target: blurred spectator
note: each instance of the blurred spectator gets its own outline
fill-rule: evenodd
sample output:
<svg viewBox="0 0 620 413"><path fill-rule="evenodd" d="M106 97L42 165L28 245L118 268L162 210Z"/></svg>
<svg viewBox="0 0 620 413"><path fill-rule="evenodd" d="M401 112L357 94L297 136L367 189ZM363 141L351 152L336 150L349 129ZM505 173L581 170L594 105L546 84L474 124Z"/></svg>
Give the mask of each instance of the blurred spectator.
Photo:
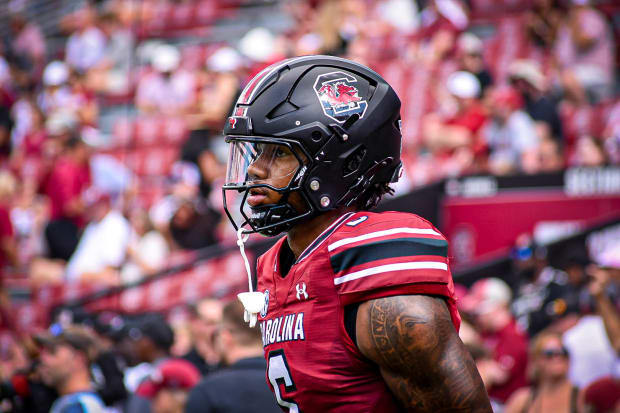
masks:
<svg viewBox="0 0 620 413"><path fill-rule="evenodd" d="M583 392L583 404L582 411L585 413L616 413L620 411L620 379L617 377L606 377L595 381L585 388Z"/></svg>
<svg viewBox="0 0 620 413"><path fill-rule="evenodd" d="M468 72L461 71L453 73L448 79L446 86L450 96L444 100L444 107L441 115L429 114L424 121L424 138L427 146L440 159L451 159L455 160L456 165L452 166L451 175L455 175L469 170L473 167L475 156L483 151L483 146L476 136L487 120L485 112L477 98L480 93L480 85L476 77Z"/></svg>
<svg viewBox="0 0 620 413"><path fill-rule="evenodd" d="M200 172L196 165L186 161L178 161L172 167L168 184L168 193L153 204L149 211L149 216L155 228L170 239L170 222L173 216L181 204L183 200L194 200L199 192Z"/></svg>
<svg viewBox="0 0 620 413"><path fill-rule="evenodd" d="M30 161L40 162L40 158L42 157L46 143L48 138L45 127L45 117L41 110L35 106L32 106L30 113L30 126L28 131L26 132L18 146L13 150L13 158L15 163L20 167L28 167L22 163Z"/></svg>
<svg viewBox="0 0 620 413"><path fill-rule="evenodd" d="M28 268L34 259L44 255L45 251L44 231L49 217L47 203L44 196L37 192L38 186L38 182L33 179L27 177L22 174L22 180L18 183L16 195L13 199L13 207L11 211L11 219L14 227L17 244L18 264L18 268Z"/></svg>
<svg viewBox="0 0 620 413"><path fill-rule="evenodd" d="M567 307L564 298L566 292L567 274L550 266L548 262L547 249L539 245L527 234L521 234L517 238L511 252L513 271L516 283L516 296L512 303L512 310L520 326L532 337L547 327L555 320L565 314Z"/></svg>
<svg viewBox="0 0 620 413"><path fill-rule="evenodd" d="M191 130L202 129L222 130L224 122L232 111L233 106L241 90L240 78L239 74L243 63L242 58L236 50L230 47L222 47L212 54L207 60L204 84L201 88L197 101L197 113L190 114L186 117Z"/></svg>
<svg viewBox="0 0 620 413"><path fill-rule="evenodd" d="M491 120L483 132L486 142L489 147L489 169L492 174L503 175L518 172L533 173L537 164L537 154L538 138L533 120L522 110L523 100L517 91L511 88L501 88L491 92L489 108Z"/></svg>
<svg viewBox="0 0 620 413"><path fill-rule="evenodd" d="M189 393L200 380L200 375L197 369L190 363L181 359L170 359L160 364L150 377L143 382L136 391L138 395L152 400L152 413L183 413L185 410ZM252 406L255 404L250 404L245 407Z"/></svg>
<svg viewBox="0 0 620 413"><path fill-rule="evenodd" d="M553 302L555 317L564 317L570 315L573 317L577 314L588 312L592 310L594 303L591 295L588 289L588 283L590 279L586 269L590 263L587 252L585 247L577 244L565 246L558 261L558 266L566 275L564 284L562 288L555 290L562 295L557 296ZM555 291L550 291L549 298Z"/></svg>
<svg viewBox="0 0 620 413"><path fill-rule="evenodd" d="M50 258L56 258L68 260L77 246L78 238L78 233L85 223L85 206L83 198L85 190L90 186L90 176L89 161L91 149L81 138L74 136L65 142L63 155L56 162L44 187L44 192L50 200L51 214L50 221L46 229L46 238L48 245Z"/></svg>
<svg viewBox="0 0 620 413"><path fill-rule="evenodd" d="M561 145L559 141L551 138L542 138L538 146L537 155L537 166L535 169L540 173L557 172L562 171L565 167L565 161Z"/></svg>
<svg viewBox="0 0 620 413"><path fill-rule="evenodd" d="M476 76L480 85L480 92L477 97L482 98L486 91L493 83L493 78L486 65L483 58L483 43L476 35L467 32L460 35L457 41L457 47L461 70L468 72Z"/></svg>
<svg viewBox="0 0 620 413"><path fill-rule="evenodd" d="M220 221L221 214L203 202L198 204L188 200L181 200L180 204L172 217L170 224L170 233L175 244L182 249L200 249L217 243L217 227Z"/></svg>
<svg viewBox="0 0 620 413"><path fill-rule="evenodd" d="M147 276L151 275L163 268L169 253L169 249L165 237L154 228L146 211L139 209L131 211L130 222L131 226L130 237L128 243L125 262L122 267L120 274L121 280L124 284L136 282Z"/></svg>
<svg viewBox="0 0 620 413"><path fill-rule="evenodd" d="M190 330L189 322L184 319L179 319L170 324L174 332L174 338L175 340L170 350L171 357L182 358L190 351L193 344L192 341L192 336Z"/></svg>
<svg viewBox="0 0 620 413"><path fill-rule="evenodd" d="M170 358L170 349L174 342L174 332L170 326L160 314L144 314L126 327L126 336L121 343L121 350L129 368L125 370L125 387L132 393L136 391L143 380L148 379L162 363ZM129 399L125 408L125 413L151 413L151 400L134 393Z"/></svg>
<svg viewBox="0 0 620 413"><path fill-rule="evenodd" d="M620 378L620 321L618 309L618 302L613 302L607 295L611 288L617 289L620 282L620 263L617 245L612 245L595 259L598 264L588 268L588 274L592 277L589 289L595 300L596 314L587 314L581 317L577 323L564 334L563 341L570 353L571 361L569 376L572 382L579 387L583 388L598 379L609 376Z"/></svg>
<svg viewBox="0 0 620 413"><path fill-rule="evenodd" d="M537 62L523 59L525 60L516 60L512 62L509 68L509 77L512 85L521 95L524 101L524 110L536 123L539 138L551 138L561 141L563 137L562 123L558 111L558 102L547 93L546 79Z"/></svg>
<svg viewBox="0 0 620 413"><path fill-rule="evenodd" d="M617 354L612 347L606 334L604 323L601 317L596 315L586 315L581 317L576 325L566 331L563 338L563 342L565 346L569 351L571 362L569 376L572 383L581 388L585 387L594 381L600 378L612 375L618 375L619 363Z"/></svg>
<svg viewBox="0 0 620 413"><path fill-rule="evenodd" d="M605 127L602 134L604 141L605 150L611 164L616 165L620 164L620 100L611 109L606 121Z"/></svg>
<svg viewBox="0 0 620 413"><path fill-rule="evenodd" d="M42 80L44 88L37 97L37 103L45 115L50 115L57 111L67 111L67 108L72 107L71 102L71 90L68 84L70 72L68 67L64 62L56 60L48 64L44 70Z"/></svg>
<svg viewBox="0 0 620 413"><path fill-rule="evenodd" d="M139 110L145 113L163 113L169 115L183 114L196 103L196 80L194 74L179 67L181 56L179 51L175 46L163 44L156 47L152 54L151 63L154 70L140 78L136 93L136 104Z"/></svg>
<svg viewBox="0 0 620 413"><path fill-rule="evenodd" d="M76 249L67 264L65 279L69 282L83 281L113 285L118 285L120 281L119 270L124 260L129 242L130 228L129 224L122 214L113 207L111 196L105 193L87 194L95 198L88 201L88 208L91 220L84 230Z"/></svg>
<svg viewBox="0 0 620 413"><path fill-rule="evenodd" d="M420 19L421 23L416 35L420 40L420 51L419 55L430 69L438 63L451 54L454 48L457 34L468 26L469 19L462 3L458 0L430 0L422 10L420 14Z"/></svg>
<svg viewBox="0 0 620 413"><path fill-rule="evenodd" d="M39 371L44 382L58 391L60 398L55 401L50 411L52 413L69 413L73 412L94 413L104 413L104 403L91 386L89 368L95 345L94 338L84 329L76 327L68 327L56 332L35 337L41 347L40 364Z"/></svg>
<svg viewBox="0 0 620 413"><path fill-rule="evenodd" d="M160 314L148 314L139 316L133 320L129 320L124 327L123 336L119 346L122 354L127 363L131 368L126 370L125 379L126 386L129 391L134 392L141 381L151 373L156 365L169 357L169 352L174 340L174 332Z"/></svg>
<svg viewBox="0 0 620 413"><path fill-rule="evenodd" d="M560 334L543 332L536 337L532 343L529 361L529 367L532 386L516 391L507 403L504 413L521 413L554 411L555 412L578 412L577 405L579 389L570 382L568 378L569 360L568 353L562 344L562 338Z"/></svg>
<svg viewBox="0 0 620 413"><path fill-rule="evenodd" d="M99 25L107 40L105 49L102 57L96 66L91 69L88 78L88 84L94 91L110 94L124 94L129 92L129 86L131 64L131 60L135 41L134 36L130 30L122 24L116 12L106 12L99 17Z"/></svg>
<svg viewBox="0 0 620 413"><path fill-rule="evenodd" d="M106 46L106 39L103 33L96 25L96 12L94 7L87 5L73 14L72 24L74 25L74 32L68 37L66 48L66 61L73 69L82 74L85 74L90 69L97 65L103 58Z"/></svg>
<svg viewBox="0 0 620 413"><path fill-rule="evenodd" d="M239 40L238 47L240 53L254 64L254 69L250 76L257 74L261 70L269 65L278 61L285 56L282 46L278 41L277 37L268 29L263 27L256 27L251 29Z"/></svg>
<svg viewBox="0 0 620 413"><path fill-rule="evenodd" d="M525 386L527 382L526 373L528 340L526 335L518 326L509 310L511 295L510 289L506 283L497 278L486 278L478 281L472 285L469 293L462 301L462 309L475 316L475 324L481 333L482 343L490 350L491 358L478 360L477 366L491 399L504 404L514 391Z"/></svg>
<svg viewBox="0 0 620 413"><path fill-rule="evenodd" d="M98 151L91 156L89 161L93 188L101 192L113 194L120 194L125 197L137 183L136 178L129 166L114 156ZM101 143L100 135L96 133L91 135L85 134L85 139L95 147L99 147Z"/></svg>
<svg viewBox="0 0 620 413"><path fill-rule="evenodd" d="M225 175L226 161L222 158L219 144L223 142L219 136L212 136L208 130L193 130L181 149L181 160L195 164L199 168L200 174L200 181L199 185L200 195L204 198L208 200L213 188L218 188L218 180L222 179Z"/></svg>
<svg viewBox="0 0 620 413"><path fill-rule="evenodd" d="M183 358L189 361L197 367L202 375L206 375L219 367L220 360L220 356L215 348L215 341L216 331L221 322L223 306L221 300L208 298L200 301L195 305L190 308L190 332L193 346L190 350Z"/></svg>
<svg viewBox="0 0 620 413"><path fill-rule="evenodd" d="M588 268L588 274L592 277L589 288L591 293L594 298L597 312L602 318L608 338L616 354L620 356L620 315L617 307L607 295L607 287L611 284L615 284L616 288L620 283L620 267L617 263L612 265L601 263L598 265L593 265ZM616 361L620 362L620 359Z"/></svg>
<svg viewBox="0 0 620 413"><path fill-rule="evenodd" d="M185 413L199 413L222 412L237 413L246 412L249 406L259 412L280 412L279 408L265 381L266 365L260 329L250 328L244 320L244 309L239 301L233 300L224 307L216 338L217 346L222 358L222 362L227 367L211 374L201 381L190 393Z"/></svg>
<svg viewBox="0 0 620 413"><path fill-rule="evenodd" d="M124 384L124 376L123 369L125 366L120 353L116 347L121 337L122 319L116 314L108 312L103 312L98 314L87 314L87 319L81 322L86 325L91 325L99 346L99 350L94 360L91 368L92 380L96 391L100 396L107 407L106 413L123 412L122 407L126 400L128 394Z"/></svg>
<svg viewBox="0 0 620 413"><path fill-rule="evenodd" d="M18 263L17 246L16 239L11 219L11 213L12 203L15 195L17 183L15 179L11 173L7 171L0 171L0 288L1 288L5 273L5 266L8 265L16 266Z"/></svg>
<svg viewBox="0 0 620 413"><path fill-rule="evenodd" d="M11 132L14 124L10 116L9 109L4 107L0 106L0 164L6 164L10 156L12 148L11 136Z"/></svg>
<svg viewBox="0 0 620 413"><path fill-rule="evenodd" d="M37 80L44 66L46 54L46 45L44 37L40 29L36 23L28 20L24 14L19 12L10 15L10 26L12 37L11 48L13 52L22 56L28 59L31 66L31 72Z"/></svg>
<svg viewBox="0 0 620 413"><path fill-rule="evenodd" d="M558 30L562 20L564 12L561 7L561 1L557 0L535 0L532 9L526 12L525 18L528 36L533 44L545 50L550 50L555 43Z"/></svg>
<svg viewBox="0 0 620 413"><path fill-rule="evenodd" d="M99 113L98 105L94 94L87 86L86 75L76 71L73 71L69 77L70 97L70 102L62 109L74 113L81 126L87 126L92 127L96 126Z"/></svg>
<svg viewBox="0 0 620 413"><path fill-rule="evenodd" d="M589 167L600 167L608 164L606 153L602 141L591 136L587 135L580 136L576 143L574 156L571 162L572 166Z"/></svg>
<svg viewBox="0 0 620 413"><path fill-rule="evenodd" d="M567 97L578 104L587 103L589 99L596 102L603 98L608 97L613 89L614 81L615 48L613 34L604 16L597 10L591 6L589 0L572 0L572 4L562 22L559 28L554 48L554 56L558 63L562 84Z"/></svg>

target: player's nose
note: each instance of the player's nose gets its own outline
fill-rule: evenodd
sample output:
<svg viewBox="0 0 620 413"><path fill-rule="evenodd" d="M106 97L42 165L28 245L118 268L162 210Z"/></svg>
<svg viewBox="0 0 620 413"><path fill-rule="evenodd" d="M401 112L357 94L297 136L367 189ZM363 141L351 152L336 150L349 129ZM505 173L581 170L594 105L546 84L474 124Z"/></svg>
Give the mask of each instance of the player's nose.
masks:
<svg viewBox="0 0 620 413"><path fill-rule="evenodd" d="M268 170L265 163L261 161L261 158L257 158L253 163L249 165L248 170L248 181L254 181L263 180L268 177Z"/></svg>

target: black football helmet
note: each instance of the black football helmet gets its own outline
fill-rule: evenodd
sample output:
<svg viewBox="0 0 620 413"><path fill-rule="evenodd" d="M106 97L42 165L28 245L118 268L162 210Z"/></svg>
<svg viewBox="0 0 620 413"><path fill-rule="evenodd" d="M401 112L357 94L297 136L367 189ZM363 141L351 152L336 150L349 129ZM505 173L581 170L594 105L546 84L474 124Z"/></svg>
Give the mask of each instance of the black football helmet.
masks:
<svg viewBox="0 0 620 413"><path fill-rule="evenodd" d="M378 74L365 66L342 58L327 56L303 56L282 61L263 70L252 79L242 92L225 126L224 132L229 148L226 182L223 187L224 208L235 229L248 224L253 232L271 236L289 230L295 223L331 209L354 205L361 195L378 184L387 184L398 181L401 169L400 100L389 84ZM283 195L277 203L252 207L247 201L260 188L267 188ZM227 204L227 192L232 190L243 194L239 208L244 222L236 223ZM302 211L289 203L289 195L297 191L307 206ZM260 168L271 172L260 177L253 169ZM278 179L282 184L274 184Z"/></svg>

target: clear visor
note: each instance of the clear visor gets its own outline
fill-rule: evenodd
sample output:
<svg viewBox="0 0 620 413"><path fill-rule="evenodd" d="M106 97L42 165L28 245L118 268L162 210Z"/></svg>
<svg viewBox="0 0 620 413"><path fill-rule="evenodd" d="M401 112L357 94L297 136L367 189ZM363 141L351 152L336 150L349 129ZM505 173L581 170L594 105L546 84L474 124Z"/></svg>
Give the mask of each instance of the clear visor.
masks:
<svg viewBox="0 0 620 413"><path fill-rule="evenodd" d="M231 140L229 144L229 150L226 179L226 186L245 186L253 184L267 184L277 189L286 188L301 165L300 159L306 158L296 154L292 148L284 144L278 144L255 141L247 141Z"/></svg>

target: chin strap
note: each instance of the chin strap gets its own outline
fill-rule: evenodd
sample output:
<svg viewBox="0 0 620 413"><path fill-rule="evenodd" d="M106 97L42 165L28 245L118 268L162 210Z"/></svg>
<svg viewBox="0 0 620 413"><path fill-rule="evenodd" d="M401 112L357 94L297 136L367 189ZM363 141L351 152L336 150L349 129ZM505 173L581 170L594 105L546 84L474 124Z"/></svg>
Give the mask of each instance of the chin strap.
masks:
<svg viewBox="0 0 620 413"><path fill-rule="evenodd" d="M237 296L245 308L244 317L245 321L248 322L250 327L255 327L257 320L257 314L262 310L265 303L264 293L253 290L253 286L250 265L244 249L244 243L248 240L249 235L244 228L240 227L237 232L237 243L244 262L248 277L249 292L239 293Z"/></svg>

